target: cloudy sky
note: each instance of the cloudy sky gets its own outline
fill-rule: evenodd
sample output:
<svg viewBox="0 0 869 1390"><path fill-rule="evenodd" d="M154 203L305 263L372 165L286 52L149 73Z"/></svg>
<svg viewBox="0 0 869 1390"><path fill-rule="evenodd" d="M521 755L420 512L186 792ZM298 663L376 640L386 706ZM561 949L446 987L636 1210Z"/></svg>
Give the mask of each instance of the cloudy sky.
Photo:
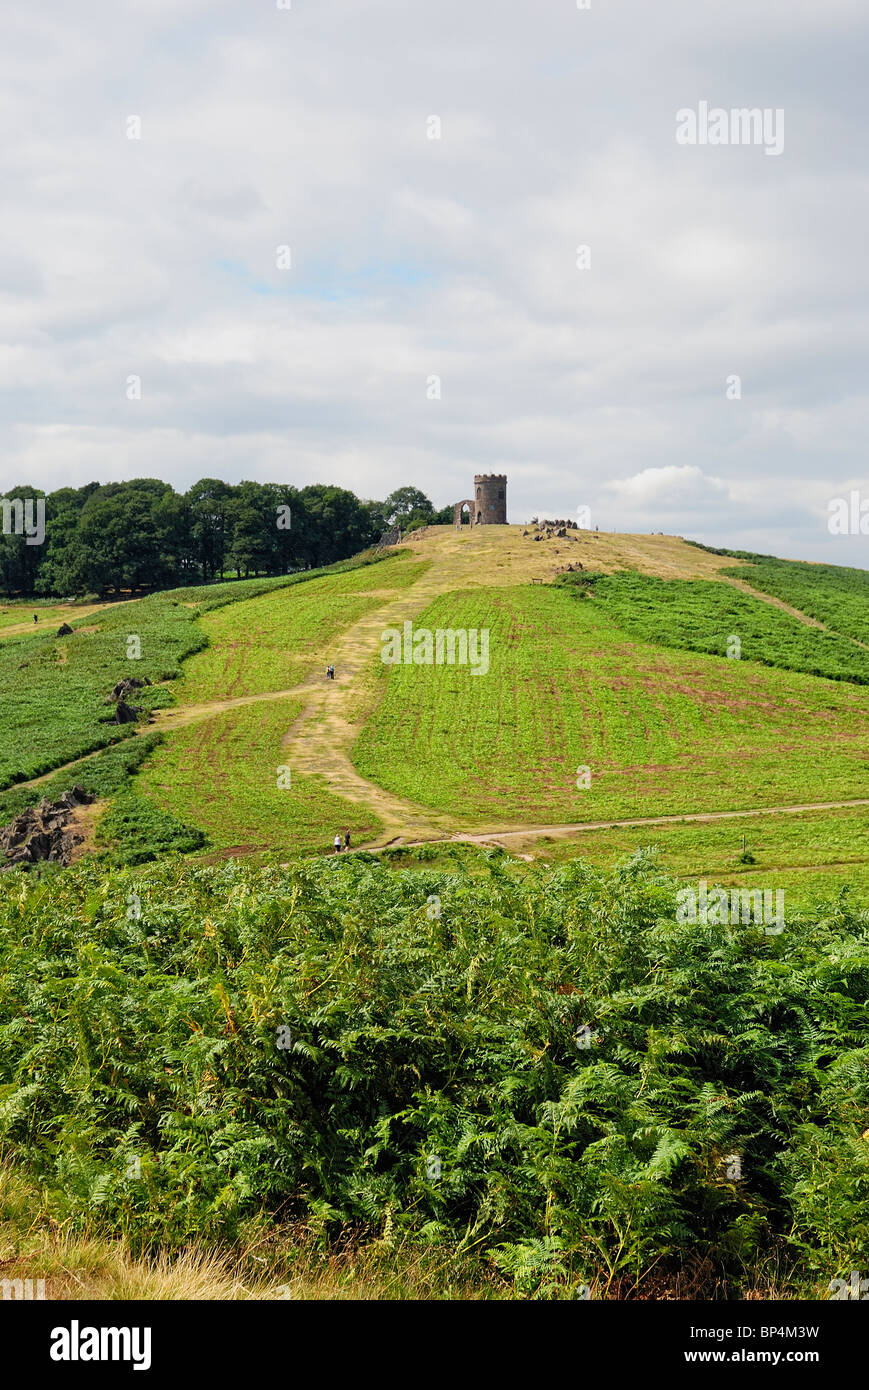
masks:
<svg viewBox="0 0 869 1390"><path fill-rule="evenodd" d="M467 495L474 471L507 473L511 520L588 508L601 529L677 532L706 542L869 567L869 536L830 536L827 503L856 489L869 500L867 331L869 172L866 78L869 5L859 0L594 0L586 10L570 0L331 0L251 0L109 0L21 5L5 0L0 27L3 216L0 222L0 486L21 481L44 487L158 475L182 489L201 476L342 484L369 498L413 482L441 505ZM779 155L757 144L678 144L676 114L701 104L779 110Z"/></svg>

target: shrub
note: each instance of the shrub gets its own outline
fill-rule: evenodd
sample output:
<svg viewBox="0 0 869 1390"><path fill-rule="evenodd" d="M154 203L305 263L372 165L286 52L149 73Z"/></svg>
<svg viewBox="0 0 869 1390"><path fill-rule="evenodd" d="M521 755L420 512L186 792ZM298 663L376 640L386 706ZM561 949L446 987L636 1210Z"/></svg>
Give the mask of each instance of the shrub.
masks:
<svg viewBox="0 0 869 1390"><path fill-rule="evenodd" d="M136 1245L233 1235L247 1219L297 1215L326 1229L461 1240L495 1254L525 1292L554 1296L704 1258L736 1288L746 1266L780 1251L809 1277L865 1267L869 1238L865 1141L865 1002L869 988L869 918L848 908L846 897L770 938L755 928L676 923L673 884L640 855L607 875L574 863L558 870L524 869L491 857L482 876L390 872L352 857L285 869L171 863L111 874L83 864L45 888L12 874L0 903L0 1131L10 1152L54 1191L73 1225L126 1233ZM442 908L432 921L426 908L433 894Z"/></svg>

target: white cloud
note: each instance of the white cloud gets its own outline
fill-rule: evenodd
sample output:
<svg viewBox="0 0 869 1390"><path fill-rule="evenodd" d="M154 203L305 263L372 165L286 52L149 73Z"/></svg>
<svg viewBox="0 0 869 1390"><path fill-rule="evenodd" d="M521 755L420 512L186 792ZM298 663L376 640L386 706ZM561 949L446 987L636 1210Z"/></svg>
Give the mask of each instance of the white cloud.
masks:
<svg viewBox="0 0 869 1390"><path fill-rule="evenodd" d="M619 501L638 510L651 508L658 512L662 507L689 509L708 505L711 500L719 500L728 496L727 486L721 479L706 476L700 467L689 465L645 469L631 477L606 483L605 490L614 494Z"/></svg>
<svg viewBox="0 0 869 1390"><path fill-rule="evenodd" d="M86 24L74 8L18 9L6 25L0 63L4 216L0 242L2 486L21 476L46 485L152 473L184 487L203 474L339 481L372 496L409 481L424 487L439 504L467 494L472 471L508 471L512 514L595 506L605 524L693 532L719 546L762 535L783 552L829 557L829 538L816 525L826 499L865 473L868 265L860 232L869 213L864 141L866 90L858 57L869 27L864 0L737 0L719 7L631 0L578 13L569 2L507 7L496 0L442 0L436 12L398 0L336 0L329 6L240 6L233 0L92 0ZM675 112L700 100L786 109L786 153L774 161L753 148L681 150L674 141ZM123 382L134 371L143 377L143 401L126 402ZM443 399L426 401L425 378L442 376ZM275 248L292 246L292 271L275 268ZM142 116L142 140L125 138L127 115ZM576 268L576 245L592 246L591 270ZM742 377L742 400L726 400L726 378ZM425 139L429 114L442 118L442 140ZM859 540L835 554L860 564Z"/></svg>

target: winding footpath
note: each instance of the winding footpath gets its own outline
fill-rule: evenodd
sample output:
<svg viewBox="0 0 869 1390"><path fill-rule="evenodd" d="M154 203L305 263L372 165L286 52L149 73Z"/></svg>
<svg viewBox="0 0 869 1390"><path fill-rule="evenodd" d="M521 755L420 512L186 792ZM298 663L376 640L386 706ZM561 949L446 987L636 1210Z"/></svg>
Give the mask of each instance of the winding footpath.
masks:
<svg viewBox="0 0 869 1390"><path fill-rule="evenodd" d="M363 847L375 850L397 845L418 846L446 841L497 844L577 836L602 831L861 808L869 805L869 798L552 824L524 823L464 826L460 815L436 811L395 795L359 774L350 756L362 729L375 712L382 689L375 666L383 630L411 620L447 591L527 582L531 578L551 578L554 554L561 560L582 558L587 566L609 569L630 565L668 577L717 578L817 629L823 625L779 600L755 590L743 580L721 574L722 560L678 542L676 538L583 535L582 542L549 550L522 539L506 548L480 532L441 536L431 563L405 590L371 588L361 592L381 601L342 633L339 640L340 658L335 681L324 681L320 672L289 688L155 710L152 722L136 731L137 735L186 727L240 707L295 697L304 699L304 706L283 737L282 756L300 774L321 776L334 793L373 812L384 826L381 835ZM420 560L429 558L426 543L418 536L408 546ZM17 785L36 786L51 780L63 767ZM63 766L70 769L88 761L86 756Z"/></svg>

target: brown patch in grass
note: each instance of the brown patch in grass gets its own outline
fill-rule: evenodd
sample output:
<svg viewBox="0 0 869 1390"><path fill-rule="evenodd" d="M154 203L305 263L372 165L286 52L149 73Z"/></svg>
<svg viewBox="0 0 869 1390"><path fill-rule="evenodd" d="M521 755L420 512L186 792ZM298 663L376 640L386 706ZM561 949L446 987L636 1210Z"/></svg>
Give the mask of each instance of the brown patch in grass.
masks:
<svg viewBox="0 0 869 1390"><path fill-rule="evenodd" d="M83 836L82 842L73 846L70 856L71 863L78 861L86 854L94 852L96 848L95 833L98 822L109 803L104 799L74 808L67 829L73 833Z"/></svg>

